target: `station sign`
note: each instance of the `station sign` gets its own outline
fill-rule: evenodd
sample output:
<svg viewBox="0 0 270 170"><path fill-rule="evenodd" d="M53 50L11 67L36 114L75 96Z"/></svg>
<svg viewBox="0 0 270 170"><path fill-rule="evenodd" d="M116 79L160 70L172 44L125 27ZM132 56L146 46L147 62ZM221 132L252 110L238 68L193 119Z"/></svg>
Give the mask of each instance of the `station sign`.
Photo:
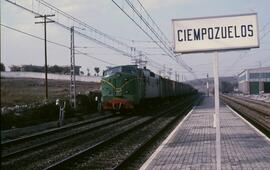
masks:
<svg viewBox="0 0 270 170"><path fill-rule="evenodd" d="M253 13L249 14L233 15L225 16L207 17L199 18L177 19L172 19L174 42L174 53L190 53L195 52L218 51L223 50L244 49L255 48L259 47L259 33L257 19L257 13Z"/></svg>

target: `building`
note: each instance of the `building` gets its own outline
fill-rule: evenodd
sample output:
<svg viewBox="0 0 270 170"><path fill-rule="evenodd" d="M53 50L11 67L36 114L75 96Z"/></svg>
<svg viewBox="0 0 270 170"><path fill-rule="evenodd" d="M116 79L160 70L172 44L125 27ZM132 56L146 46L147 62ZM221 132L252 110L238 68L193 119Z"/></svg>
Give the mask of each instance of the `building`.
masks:
<svg viewBox="0 0 270 170"><path fill-rule="evenodd" d="M247 69L241 72L238 76L238 85L239 91L245 94L255 94L270 93L270 67L263 67L259 68Z"/></svg>

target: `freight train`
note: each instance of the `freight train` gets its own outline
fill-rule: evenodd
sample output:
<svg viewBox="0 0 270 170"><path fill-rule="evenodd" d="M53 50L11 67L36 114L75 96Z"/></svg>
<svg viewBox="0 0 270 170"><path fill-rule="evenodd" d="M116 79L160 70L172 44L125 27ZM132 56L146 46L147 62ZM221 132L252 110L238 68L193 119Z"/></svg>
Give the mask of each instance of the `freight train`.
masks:
<svg viewBox="0 0 270 170"><path fill-rule="evenodd" d="M104 110L118 111L125 110L131 110L140 104L144 103L147 101L160 99L160 100L171 97L175 97L187 95L194 93L197 91L190 85L170 80L162 77L145 68L139 68L135 65L124 65L110 68L103 72L103 77L101 81L101 109Z"/></svg>

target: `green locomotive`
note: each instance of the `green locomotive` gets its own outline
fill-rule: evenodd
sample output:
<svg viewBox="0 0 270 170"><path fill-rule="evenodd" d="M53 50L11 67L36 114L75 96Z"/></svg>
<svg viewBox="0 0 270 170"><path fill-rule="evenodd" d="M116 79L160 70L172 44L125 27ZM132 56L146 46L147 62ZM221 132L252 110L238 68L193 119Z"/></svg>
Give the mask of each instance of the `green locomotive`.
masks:
<svg viewBox="0 0 270 170"><path fill-rule="evenodd" d="M103 77L101 81L101 108L104 110L110 110L114 111L127 110L134 109L138 105L144 101L177 96L189 94L196 91L189 85L163 78L160 76L147 69L143 69L139 68L135 65L124 65L110 68L103 73Z"/></svg>

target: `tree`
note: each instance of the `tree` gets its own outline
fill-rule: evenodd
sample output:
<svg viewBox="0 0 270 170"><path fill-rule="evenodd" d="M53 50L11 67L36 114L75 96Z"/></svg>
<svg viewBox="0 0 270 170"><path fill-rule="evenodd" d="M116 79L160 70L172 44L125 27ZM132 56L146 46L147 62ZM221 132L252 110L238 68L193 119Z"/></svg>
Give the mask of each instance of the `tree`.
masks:
<svg viewBox="0 0 270 170"><path fill-rule="evenodd" d="M87 76L90 76L90 71L89 73L90 69L88 67L87 70Z"/></svg>
<svg viewBox="0 0 270 170"><path fill-rule="evenodd" d="M63 71L63 69L59 66L58 65L54 65L54 66L49 67L49 72L54 73L62 73Z"/></svg>
<svg viewBox="0 0 270 170"><path fill-rule="evenodd" d="M95 67L94 69L97 74L98 77L100 70L100 68L99 67Z"/></svg>
<svg viewBox="0 0 270 170"><path fill-rule="evenodd" d="M21 70L21 66L12 65L11 67L10 65L10 71L13 72L20 72Z"/></svg>
<svg viewBox="0 0 270 170"><path fill-rule="evenodd" d="M5 67L3 63L0 63L0 71L5 71Z"/></svg>

